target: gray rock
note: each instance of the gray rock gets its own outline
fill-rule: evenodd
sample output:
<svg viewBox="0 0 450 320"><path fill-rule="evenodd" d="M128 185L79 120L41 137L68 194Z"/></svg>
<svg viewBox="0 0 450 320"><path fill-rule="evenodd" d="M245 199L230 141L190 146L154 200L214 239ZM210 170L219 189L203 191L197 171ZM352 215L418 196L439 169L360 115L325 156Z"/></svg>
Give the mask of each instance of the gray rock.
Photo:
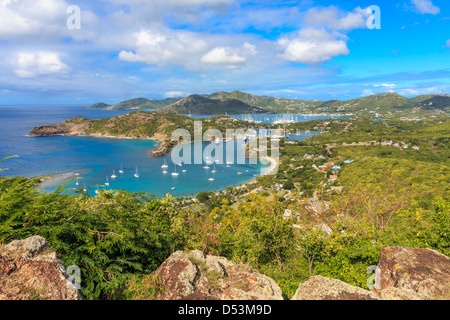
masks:
<svg viewBox="0 0 450 320"><path fill-rule="evenodd" d="M83 296L80 290L76 288L67 280L69 277L65 270L64 264L57 259L55 252L50 249L47 242L43 237L38 236L34 236L23 240L16 240L0 248L0 300L33 300L37 299L42 300L82 300Z"/></svg>
<svg viewBox="0 0 450 320"><path fill-rule="evenodd" d="M155 272L155 277L158 279L159 287L157 299L162 300L251 300L281 300L283 299L281 290L274 280L245 265L236 265L222 257L208 255L202 259L202 254L196 250L189 253L179 251L172 254Z"/></svg>
<svg viewBox="0 0 450 320"><path fill-rule="evenodd" d="M450 258L434 250L422 248L398 247L387 247L382 249L378 266L380 270L380 283L376 286L381 292L386 289L392 287L397 288L406 292L414 292L417 296L421 296L425 299L450 299Z"/></svg>
<svg viewBox="0 0 450 320"><path fill-rule="evenodd" d="M378 296L367 290L357 287L351 285L339 280L325 277L318 275L320 276L314 276L305 282L300 284L292 300L379 300Z"/></svg>

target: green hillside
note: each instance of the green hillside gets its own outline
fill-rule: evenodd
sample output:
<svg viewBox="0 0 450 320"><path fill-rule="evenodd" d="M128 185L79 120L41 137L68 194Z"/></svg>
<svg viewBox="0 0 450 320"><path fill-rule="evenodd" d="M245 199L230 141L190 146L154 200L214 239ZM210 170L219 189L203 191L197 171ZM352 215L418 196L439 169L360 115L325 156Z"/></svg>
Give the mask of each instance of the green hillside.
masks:
<svg viewBox="0 0 450 320"><path fill-rule="evenodd" d="M159 109L174 103L181 98L169 98L158 100L151 100L144 98L135 98L118 103L114 105L108 105L104 103L98 103L94 104L89 107L91 109L100 109L121 110L150 110Z"/></svg>
<svg viewBox="0 0 450 320"><path fill-rule="evenodd" d="M226 114L224 113L232 114L255 113L265 113L266 111L261 108L250 105L238 99L229 99L223 100L215 99L211 99L201 95L191 95L169 106L163 108L157 111L164 113L193 114L201 115L210 114Z"/></svg>

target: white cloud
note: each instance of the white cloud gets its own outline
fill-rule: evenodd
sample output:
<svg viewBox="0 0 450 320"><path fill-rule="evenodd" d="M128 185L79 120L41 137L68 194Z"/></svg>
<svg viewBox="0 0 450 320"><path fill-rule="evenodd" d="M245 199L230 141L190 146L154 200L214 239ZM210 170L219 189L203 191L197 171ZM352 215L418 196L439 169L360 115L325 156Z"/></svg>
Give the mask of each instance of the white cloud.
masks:
<svg viewBox="0 0 450 320"><path fill-rule="evenodd" d="M149 30L137 32L132 35L135 41L135 52L131 51L123 50L118 54L121 60L132 62L142 62L162 66L171 63L183 65L187 65L191 62L193 57L200 55L208 49L207 43L194 33L185 31L177 31L168 29L161 31L153 31Z"/></svg>
<svg viewBox="0 0 450 320"><path fill-rule="evenodd" d="M358 7L353 10L353 12L349 12L343 11L338 8L334 6L323 8L314 7L305 12L304 19L304 23L309 26L314 27L324 27L328 28L332 30L348 30L360 28L365 28L367 25L367 15L366 11Z"/></svg>
<svg viewBox="0 0 450 320"><path fill-rule="evenodd" d="M360 95L364 97L367 96L373 95L375 94L372 90L368 89L364 90L363 90L362 94Z"/></svg>
<svg viewBox="0 0 450 320"><path fill-rule="evenodd" d="M81 11L81 17L85 30L77 30L77 32L72 32L67 28L66 21L68 18L67 9L70 5L64 0L0 0L0 39L7 40L16 40L20 38L37 41L49 38L59 39L71 36L78 39L84 39L93 32L88 32L88 25L96 23L97 17L91 11Z"/></svg>
<svg viewBox="0 0 450 320"><path fill-rule="evenodd" d="M349 54L346 42L347 37L341 34L335 32L329 33L323 29L315 29L309 28L300 30L298 37L292 39L286 38L279 39L277 43L284 51L284 53L278 56L285 60L295 62L311 65L319 65L326 61L327 61L336 56Z"/></svg>
<svg viewBox="0 0 450 320"><path fill-rule="evenodd" d="M163 95L167 98L174 98L188 96L189 94L185 92L181 91L169 91L171 92L167 92Z"/></svg>
<svg viewBox="0 0 450 320"><path fill-rule="evenodd" d="M438 92L442 91L442 88L441 88L434 86L433 87L417 88L409 88L403 89L399 91L399 94L405 96L416 96L430 94L435 94Z"/></svg>
<svg viewBox="0 0 450 320"><path fill-rule="evenodd" d="M440 8L434 5L433 4L431 0L411 0L411 2L414 6L415 11L422 14L431 14L435 15L440 13Z"/></svg>
<svg viewBox="0 0 450 320"><path fill-rule="evenodd" d="M151 5L161 5L166 7L181 6L185 6L189 7L192 6L203 6L212 7L222 5L229 5L237 1L234 0L150 0L152 1L146 0L103 0L109 2L115 5L140 5L144 4L145 5L151 3Z"/></svg>
<svg viewBox="0 0 450 320"><path fill-rule="evenodd" d="M387 84L383 83L385 84L377 84L373 86L376 87L381 87L390 88L394 88L397 86L394 84Z"/></svg>
<svg viewBox="0 0 450 320"><path fill-rule="evenodd" d="M122 50L119 54L119 59L130 62L141 62L152 65L163 66L172 64L184 66L189 71L206 73L211 66L232 69L239 67L246 63L249 57L257 54L256 46L247 42L242 45L238 44L242 39L233 39L227 36L217 36L192 32L181 30L175 30L164 28L156 28L153 30L145 30L137 32L133 34L134 43L130 46L132 50ZM216 45L219 43L227 43L230 45Z"/></svg>
<svg viewBox="0 0 450 320"><path fill-rule="evenodd" d="M42 52L38 53L18 53L17 66L15 70L16 75L21 78L34 78L41 75L48 75L66 73L70 70L69 66L62 62L58 54L51 52Z"/></svg>
<svg viewBox="0 0 450 320"><path fill-rule="evenodd" d="M248 57L257 53L256 47L251 44L246 42L241 48L221 47L216 47L204 55L201 59L202 62L219 66L224 66L228 68L236 68L246 62Z"/></svg>

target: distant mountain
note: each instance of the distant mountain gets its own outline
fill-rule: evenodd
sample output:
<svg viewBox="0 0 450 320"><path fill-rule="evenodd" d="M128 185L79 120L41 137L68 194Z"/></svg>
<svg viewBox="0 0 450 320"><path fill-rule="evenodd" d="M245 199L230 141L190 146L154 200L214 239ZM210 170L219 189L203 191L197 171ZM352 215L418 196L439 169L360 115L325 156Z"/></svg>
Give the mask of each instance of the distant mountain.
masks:
<svg viewBox="0 0 450 320"><path fill-rule="evenodd" d="M364 113L367 111L373 111L378 113L382 112L391 111L396 108L401 108L409 104L408 98L399 95L395 93L385 93L381 94L377 94L361 98L358 98L345 101L333 100L325 102L317 107L322 112L331 112L329 113L342 112L358 113L360 112Z"/></svg>
<svg viewBox="0 0 450 320"><path fill-rule="evenodd" d="M159 112L166 113L191 114L203 115L206 114L226 114L224 113L232 114L255 113L264 113L268 112L256 106L252 106L238 99L226 99L222 100L216 99L211 99L203 95L191 95L157 111Z"/></svg>
<svg viewBox="0 0 450 320"><path fill-rule="evenodd" d="M109 105L102 102L99 102L94 104L87 108L92 109L106 109L112 105Z"/></svg>
<svg viewBox="0 0 450 320"><path fill-rule="evenodd" d="M169 98L158 100L151 100L144 98L136 98L134 99L127 100L114 105L108 105L104 103L97 103L90 106L89 109L99 109L122 110L142 110L147 109L151 110L158 109L165 107L181 99L182 98Z"/></svg>
<svg viewBox="0 0 450 320"><path fill-rule="evenodd" d="M320 101L304 100L295 99L281 98L266 96L259 96L246 93L239 91L227 92L219 91L209 95L205 96L211 99L225 100L230 99L236 99L255 107L261 108L273 113L282 112L280 113L289 112L293 113L305 111L310 108L314 108L321 103Z"/></svg>
<svg viewBox="0 0 450 320"><path fill-rule="evenodd" d="M132 99L113 105L108 105L104 103L97 103L89 107L96 109L127 110L141 110L145 109L158 110L163 113L194 114L216 114L275 113L335 114L340 115L362 115L380 117L402 116L402 117L446 114L450 113L450 95L425 95L412 98L407 98L395 93L383 93L345 101L335 100L326 101L293 99L254 95L238 91L227 92L218 91L211 94L196 94L183 98L170 98L159 100L151 100L143 98Z"/></svg>
<svg viewBox="0 0 450 320"><path fill-rule="evenodd" d="M398 115L405 116L429 114L441 114L450 111L450 96L446 95L433 95L419 96L412 98L407 98L395 93L383 93L345 101L334 100L325 102L321 104L317 107L317 111L324 113L343 113L364 115L387 116L391 116Z"/></svg>
<svg viewBox="0 0 450 320"><path fill-rule="evenodd" d="M420 96L415 99L419 98L419 101L412 106L427 110L444 110L449 108L450 106L450 96L448 95L428 95L424 96Z"/></svg>

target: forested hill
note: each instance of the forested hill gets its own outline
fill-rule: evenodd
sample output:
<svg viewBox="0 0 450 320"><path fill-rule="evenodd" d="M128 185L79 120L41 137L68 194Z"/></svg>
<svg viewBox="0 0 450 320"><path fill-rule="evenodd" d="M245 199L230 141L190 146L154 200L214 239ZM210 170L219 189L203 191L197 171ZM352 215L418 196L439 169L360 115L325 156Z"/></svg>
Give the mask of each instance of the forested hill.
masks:
<svg viewBox="0 0 450 320"><path fill-rule="evenodd" d="M250 105L238 99L212 99L199 95L192 95L182 99L171 105L158 110L159 112L168 113L174 112L180 114L227 114L235 114L258 113L266 113L267 111L257 106Z"/></svg>
<svg viewBox="0 0 450 320"><path fill-rule="evenodd" d="M136 99L131 99L124 101L118 103L113 105L109 105L102 102L96 103L87 108L91 109L98 109L121 110L153 110L165 107L181 99L182 98L169 98L158 100L151 100L144 98L134 98Z"/></svg>
<svg viewBox="0 0 450 320"><path fill-rule="evenodd" d="M408 118L434 116L448 116L450 112L450 95L439 94L418 96L413 98L404 97L396 93L383 93L344 101L336 100L323 101L315 100L303 100L254 95L238 91L229 92L220 91L210 94L196 94L183 98L170 98L159 100L150 100L142 98L128 100L111 106L103 103L95 103L89 108L132 110L154 109L164 113L193 114L271 113L296 113L346 115L350 116L363 115L378 117L401 118Z"/></svg>

